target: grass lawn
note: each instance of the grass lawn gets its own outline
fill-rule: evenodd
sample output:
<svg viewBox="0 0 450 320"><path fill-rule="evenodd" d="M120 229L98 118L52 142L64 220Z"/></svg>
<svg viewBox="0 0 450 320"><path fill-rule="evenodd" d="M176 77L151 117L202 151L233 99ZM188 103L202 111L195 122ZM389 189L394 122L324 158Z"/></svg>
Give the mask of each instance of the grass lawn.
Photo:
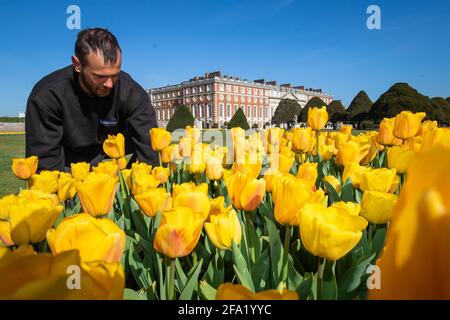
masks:
<svg viewBox="0 0 450 320"><path fill-rule="evenodd" d="M15 177L12 172L11 169L12 158L17 157L24 157L25 153L25 134L19 135L0 135L0 197L7 194L16 193L19 191L20 186L24 187L24 182L23 182Z"/></svg>

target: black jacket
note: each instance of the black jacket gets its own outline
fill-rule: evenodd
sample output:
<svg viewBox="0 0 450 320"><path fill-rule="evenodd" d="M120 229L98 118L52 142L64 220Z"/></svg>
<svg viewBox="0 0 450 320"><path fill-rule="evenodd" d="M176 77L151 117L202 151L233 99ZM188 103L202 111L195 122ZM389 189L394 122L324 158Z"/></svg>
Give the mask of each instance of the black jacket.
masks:
<svg viewBox="0 0 450 320"><path fill-rule="evenodd" d="M116 134L120 132L125 135L126 154L134 153L132 159L154 165L158 164L158 156L151 148L149 132L150 128L157 127L155 112L146 91L125 72L121 72L113 90L109 96L104 98L94 98L87 96L81 88L78 81L78 74L71 65L44 77L35 85L28 99L25 122L26 140L26 156L38 155L39 161L38 170L54 170L67 171L71 163L84 161L95 165L105 157L102 146L108 134Z"/></svg>

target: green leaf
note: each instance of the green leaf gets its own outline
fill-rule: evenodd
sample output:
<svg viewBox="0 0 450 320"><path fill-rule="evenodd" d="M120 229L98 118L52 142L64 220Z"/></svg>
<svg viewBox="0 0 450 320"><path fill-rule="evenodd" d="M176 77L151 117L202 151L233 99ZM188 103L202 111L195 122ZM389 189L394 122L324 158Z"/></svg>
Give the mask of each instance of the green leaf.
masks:
<svg viewBox="0 0 450 320"><path fill-rule="evenodd" d="M179 283L180 288L184 288L186 286L187 278L186 274L184 272L180 263L180 259L176 259L175 263L177 275L177 279Z"/></svg>
<svg viewBox="0 0 450 320"><path fill-rule="evenodd" d="M361 283L361 279L366 271L368 265L375 255L375 254L370 255L372 256L362 258L353 266L344 273L341 279L338 284L339 292L339 299L350 299L354 298L357 294L357 290Z"/></svg>
<svg viewBox="0 0 450 320"><path fill-rule="evenodd" d="M318 299L329 300L336 300L338 296L338 289L333 267L335 263L327 260L326 259L325 263L323 275L321 290L321 295Z"/></svg>
<svg viewBox="0 0 450 320"><path fill-rule="evenodd" d="M248 265L245 259L240 250L234 241L233 241L232 245L232 249L233 263L234 263L233 267L236 273L238 280L241 284L249 289L253 292L255 292L255 290L251 275L248 268Z"/></svg>
<svg viewBox="0 0 450 320"><path fill-rule="evenodd" d="M259 204L258 209L260 213L263 217L266 217L273 221L275 220L273 210L268 204L266 201L262 201L260 205Z"/></svg>
<svg viewBox="0 0 450 320"><path fill-rule="evenodd" d="M130 197L128 199L131 212L131 218L138 234L143 238L148 240L149 238L149 231L147 227L147 225L144 219L143 214L140 209L136 202Z"/></svg>
<svg viewBox="0 0 450 320"><path fill-rule="evenodd" d="M363 195L362 191L361 191L357 189L355 189L355 199L357 203L361 205L362 201L362 195Z"/></svg>
<svg viewBox="0 0 450 320"><path fill-rule="evenodd" d="M293 259L289 254L288 261L288 280L287 282L288 286L287 286L289 290L294 290L300 285L303 280L303 277L295 270L294 265Z"/></svg>
<svg viewBox="0 0 450 320"><path fill-rule="evenodd" d="M340 198L338 194L334 188L328 181L324 180L323 181L324 185L327 190L327 193L329 197L330 202L331 202L330 204L341 201L340 200Z"/></svg>
<svg viewBox="0 0 450 320"><path fill-rule="evenodd" d="M302 300L306 300L309 298L314 298L313 293L313 281L314 275L310 273L307 273L299 285L295 290L298 294L300 299Z"/></svg>
<svg viewBox="0 0 450 320"><path fill-rule="evenodd" d="M199 272L200 274L201 267L203 263L203 260L200 260L193 268L189 274L188 275L188 279L185 286L182 291L180 295L179 300L190 300L196 297L198 290Z"/></svg>
<svg viewBox="0 0 450 320"><path fill-rule="evenodd" d="M204 276L204 280L205 280L215 288L216 288L221 284L224 282L225 273L224 266L224 261L222 255L220 251L217 251L214 257L209 264L206 272Z"/></svg>
<svg viewBox="0 0 450 320"><path fill-rule="evenodd" d="M265 289L267 284L269 283L270 269L269 263L270 261L269 249L266 248L252 267L251 272L252 278L255 285L256 292Z"/></svg>
<svg viewBox="0 0 450 320"><path fill-rule="evenodd" d="M206 282L208 281L200 281L200 291L203 298L207 300L216 300L216 296L217 290L213 287Z"/></svg>
<svg viewBox="0 0 450 320"><path fill-rule="evenodd" d="M341 200L347 202L354 202L354 190L351 182L349 178L342 188L341 193Z"/></svg>
<svg viewBox="0 0 450 320"><path fill-rule="evenodd" d="M259 257L261 254L261 247L259 238L251 222L248 218L252 216L248 215L246 221L246 227L249 253L251 265L253 265Z"/></svg>
<svg viewBox="0 0 450 320"><path fill-rule="evenodd" d="M124 291L124 300L147 300L147 296L145 291L137 292L131 289L127 288L125 288Z"/></svg>
<svg viewBox="0 0 450 320"><path fill-rule="evenodd" d="M134 278L140 287L141 288L146 290L150 287L150 283L148 277L147 279L146 274L143 262L140 257L137 251L135 250L134 245L131 245L128 252L127 250L128 258L128 262L132 273Z"/></svg>
<svg viewBox="0 0 450 320"><path fill-rule="evenodd" d="M281 276L283 264L282 254L283 252L283 247L280 238L279 233L273 221L265 217L267 230L268 230L270 254L271 264L273 279L273 284L276 288L281 280Z"/></svg>
<svg viewBox="0 0 450 320"><path fill-rule="evenodd" d="M377 228L375 235L372 240L372 252L376 254L375 255L372 262L373 264L380 255L385 243L386 233L386 229L384 228L379 228L378 230Z"/></svg>

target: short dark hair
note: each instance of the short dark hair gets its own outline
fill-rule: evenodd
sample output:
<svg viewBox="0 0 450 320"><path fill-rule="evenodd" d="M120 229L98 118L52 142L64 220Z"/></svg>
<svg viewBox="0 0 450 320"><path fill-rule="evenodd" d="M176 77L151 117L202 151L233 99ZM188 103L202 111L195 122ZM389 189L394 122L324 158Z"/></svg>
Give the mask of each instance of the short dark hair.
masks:
<svg viewBox="0 0 450 320"><path fill-rule="evenodd" d="M77 40L75 46L75 54L83 65L86 61L85 57L92 51L100 53L103 57L106 64L114 64L117 60L118 52L121 52L121 49L115 36L111 32L106 29L100 28L88 28L83 30L78 33Z"/></svg>

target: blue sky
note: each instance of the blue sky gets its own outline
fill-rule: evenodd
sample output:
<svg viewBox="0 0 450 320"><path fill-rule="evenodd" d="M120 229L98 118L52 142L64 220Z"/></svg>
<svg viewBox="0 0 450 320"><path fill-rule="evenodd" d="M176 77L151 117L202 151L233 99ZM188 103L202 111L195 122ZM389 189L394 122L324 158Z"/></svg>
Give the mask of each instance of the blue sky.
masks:
<svg viewBox="0 0 450 320"><path fill-rule="evenodd" d="M35 82L48 73L69 64L78 30L66 29L67 7L73 3L81 7L81 27L106 27L116 35L123 50L123 69L129 73L145 88L176 83L207 72L220 69L223 73L251 80L259 78L323 89L348 105L359 90L364 89L374 101L395 82L407 82L424 94L430 96L450 96L450 0L419 1L381 0L351 0L319 1L281 0L151 1L130 0L126 1L50 1L0 0L0 38L2 42L0 49L0 115L14 116L25 110L27 97ZM367 7L376 3L381 9L381 30L370 30L366 27Z"/></svg>

